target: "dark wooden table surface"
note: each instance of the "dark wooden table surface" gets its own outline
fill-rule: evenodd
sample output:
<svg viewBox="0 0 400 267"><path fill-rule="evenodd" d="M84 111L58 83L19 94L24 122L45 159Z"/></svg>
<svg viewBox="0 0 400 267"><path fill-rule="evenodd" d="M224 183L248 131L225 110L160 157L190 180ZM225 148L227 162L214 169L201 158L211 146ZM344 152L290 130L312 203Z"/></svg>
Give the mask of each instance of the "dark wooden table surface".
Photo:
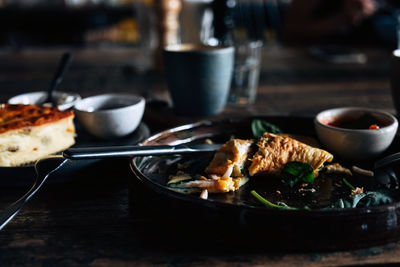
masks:
<svg viewBox="0 0 400 267"><path fill-rule="evenodd" d="M154 219L150 212L142 212L139 203L131 201L130 182L135 179L130 173L127 160L106 160L85 165L82 169L67 174L67 180L57 183L49 181L25 206L22 211L0 232L0 265L85 265L108 266L139 265L269 265L326 266L392 263L400 263L400 243L392 243L370 248L347 251L315 252L307 253L301 252L270 251L263 249L246 249L243 244L225 244L211 235L200 239L168 233L162 221ZM253 115L290 115L311 116L326 108L342 106L364 106L382 109L394 113L390 92L389 75L390 51L375 49L364 49L368 56L367 64L328 64L309 57L307 48L284 48L276 46L268 46L264 48L262 69L257 101L254 105L243 108L227 107L218 117ZM83 97L102 93L117 92L140 94L150 100L143 120L153 133L172 126L205 118L176 117L170 110L170 101L162 75L154 72L144 72L136 66L143 66L145 59L135 49L108 49L72 49L74 59L59 90L78 91ZM58 59L63 49L28 49L20 51L0 50L0 102L6 102L9 97L28 91L47 90ZM28 185L17 187L2 185L0 189L0 207L3 208L15 200L27 189ZM57 181L56 174L52 180ZM2 176L0 180L8 180Z"/></svg>

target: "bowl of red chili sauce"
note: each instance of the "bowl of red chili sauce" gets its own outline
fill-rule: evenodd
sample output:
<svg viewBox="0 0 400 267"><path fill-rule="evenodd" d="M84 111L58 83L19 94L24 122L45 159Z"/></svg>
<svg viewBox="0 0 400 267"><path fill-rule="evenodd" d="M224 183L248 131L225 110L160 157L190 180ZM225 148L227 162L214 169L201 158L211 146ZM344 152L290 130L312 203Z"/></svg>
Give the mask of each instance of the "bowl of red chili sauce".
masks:
<svg viewBox="0 0 400 267"><path fill-rule="evenodd" d="M320 112L315 118L314 123L317 135L320 141L328 151L341 158L349 160L365 160L375 158L389 148L396 134L398 127L398 121L393 115L387 112L375 109L356 107L342 107L327 110Z"/></svg>

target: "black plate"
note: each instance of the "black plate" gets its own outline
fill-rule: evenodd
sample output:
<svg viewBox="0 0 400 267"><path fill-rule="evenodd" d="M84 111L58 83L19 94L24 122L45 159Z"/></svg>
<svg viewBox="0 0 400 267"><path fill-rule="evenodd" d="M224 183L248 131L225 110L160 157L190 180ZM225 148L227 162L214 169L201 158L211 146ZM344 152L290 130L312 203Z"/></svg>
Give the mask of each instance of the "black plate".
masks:
<svg viewBox="0 0 400 267"><path fill-rule="evenodd" d="M90 147L132 145L134 145L140 142L149 136L150 132L149 128L145 123L141 123L133 133L123 138L110 140L103 140L94 138L82 129L79 124L76 124L76 129L77 133L76 144L72 147ZM30 165L29 166L17 167L0 167L0 186L22 186L31 185L35 179L35 171L34 166ZM79 161L69 161L58 173L57 177L48 180L48 183L61 183L70 180L73 176L72 174L83 168L94 165L98 165L99 160L83 160Z"/></svg>
<svg viewBox="0 0 400 267"><path fill-rule="evenodd" d="M138 183L133 183L132 189L135 203L150 206L153 214L159 214L161 218L166 219L169 225L176 225L179 232L187 230L188 235L196 234L217 237L226 241L242 245L257 244L269 249L318 250L332 250L364 247L381 244L400 239L400 203L364 208L333 210L283 210L267 209L253 200L249 193L254 183L250 182L235 192L224 194L209 194L209 199L205 200L200 198L196 195L187 195L172 191L165 186L166 179L176 161L172 158L160 157L138 157L131 160L131 169L138 179ZM253 118L239 118L226 120L201 122L172 129L151 137L144 142L145 145L186 143L208 138L218 141L227 140L232 135L242 138L251 138L250 125ZM284 132L314 136L313 118L273 117L257 117L275 124L282 128ZM398 150L400 146L398 135L390 150ZM210 155L198 155L197 159L200 165L202 160L208 161ZM358 166L371 167L372 162L357 162ZM144 190L137 190L142 186Z"/></svg>

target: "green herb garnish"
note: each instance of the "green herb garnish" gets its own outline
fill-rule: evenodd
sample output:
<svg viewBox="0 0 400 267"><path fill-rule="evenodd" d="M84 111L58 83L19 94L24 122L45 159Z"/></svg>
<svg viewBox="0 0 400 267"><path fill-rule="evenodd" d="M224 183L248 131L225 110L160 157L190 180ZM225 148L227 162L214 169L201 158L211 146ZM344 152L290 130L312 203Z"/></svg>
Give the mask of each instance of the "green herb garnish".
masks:
<svg viewBox="0 0 400 267"><path fill-rule="evenodd" d="M250 193L261 203L265 205L266 207L278 209L293 210L297 210L297 208L291 207L286 204L282 202L277 202L279 203L275 204L269 201L261 196L254 190L253 189Z"/></svg>
<svg viewBox="0 0 400 267"><path fill-rule="evenodd" d="M251 127L254 138L260 138L265 132L274 133L272 134L282 133L282 130L277 126L266 121L257 119L254 119L251 124Z"/></svg>
<svg viewBox="0 0 400 267"><path fill-rule="evenodd" d="M282 171L282 176L284 183L288 184L291 188L292 187L299 182L312 183L313 183L315 177L314 175L314 171L313 167L309 164L304 162L299 162L293 161L295 162L290 162L286 163L283 170Z"/></svg>
<svg viewBox="0 0 400 267"><path fill-rule="evenodd" d="M266 207L275 209L290 210L309 210L311 209L307 206L303 206L305 207L301 208L292 207L283 202L278 202L275 204L269 201L258 194L255 190L251 190L251 192L250 192L258 201L266 206Z"/></svg>
<svg viewBox="0 0 400 267"><path fill-rule="evenodd" d="M357 189L352 185L344 178L343 177L343 181L345 185L346 185L352 190Z"/></svg>

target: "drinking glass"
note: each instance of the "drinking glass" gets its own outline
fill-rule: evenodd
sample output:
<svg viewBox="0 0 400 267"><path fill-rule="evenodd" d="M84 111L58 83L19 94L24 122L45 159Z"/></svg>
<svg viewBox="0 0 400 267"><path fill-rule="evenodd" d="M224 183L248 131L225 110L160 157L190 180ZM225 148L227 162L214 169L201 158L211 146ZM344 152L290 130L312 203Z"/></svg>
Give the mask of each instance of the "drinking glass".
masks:
<svg viewBox="0 0 400 267"><path fill-rule="evenodd" d="M263 44L261 40L255 41L246 41L235 44L235 60L231 86L228 98L228 105L235 106L245 106L254 103L256 99L257 90L258 86L261 61L261 52Z"/></svg>

